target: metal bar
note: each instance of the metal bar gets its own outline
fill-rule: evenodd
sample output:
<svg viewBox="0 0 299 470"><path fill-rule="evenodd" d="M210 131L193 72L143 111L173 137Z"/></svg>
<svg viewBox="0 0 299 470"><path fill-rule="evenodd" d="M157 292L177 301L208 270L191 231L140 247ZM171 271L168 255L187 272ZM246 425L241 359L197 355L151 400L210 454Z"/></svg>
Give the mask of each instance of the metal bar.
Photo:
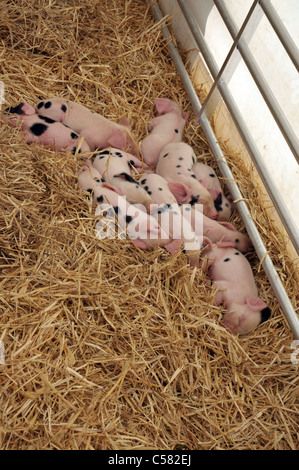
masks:
<svg viewBox="0 0 299 470"><path fill-rule="evenodd" d="M255 224L244 200L242 200L242 195L224 156L220 146L205 114L201 116L201 124L212 152L217 162L222 175L227 179L227 184L231 193L233 198L237 201L237 207L243 221L248 234L253 242L254 247L279 302L295 339L299 339L299 320L269 255L265 247ZM162 32L167 42L167 46L178 73L184 85L187 94L195 112L199 113L201 109L201 104L180 56L175 46L170 33L167 27L163 25ZM157 22L161 21L163 17L159 8L154 0L150 0L151 9Z"/></svg>
<svg viewBox="0 0 299 470"><path fill-rule="evenodd" d="M237 106L225 81L221 79L218 84L218 88L227 107L232 117L242 139L252 159L262 181L286 230L297 253L299 254L299 230L290 214L286 205L280 196L278 189L268 169L265 164L257 146L244 120L242 115ZM177 0L202 55L214 80L219 72L218 66L190 10L182 0Z"/></svg>
<svg viewBox="0 0 299 470"><path fill-rule="evenodd" d="M252 5L239 31L231 47L229 52L226 57L224 62L219 71L209 92L202 105L200 113L198 114L196 122L198 122L200 117L203 113L215 89L218 85L218 83L222 76L230 60L232 55L235 50L242 35L247 25L250 20L255 9L257 4L258 4L259 0L255 0Z"/></svg>
<svg viewBox="0 0 299 470"><path fill-rule="evenodd" d="M238 45L238 49L259 90L287 143L298 163L299 163L299 141L294 131L290 125L277 100L269 87L248 46L241 38ZM224 0L214 0L214 3L218 10L227 28L233 39L236 37L238 28L223 1Z"/></svg>
<svg viewBox="0 0 299 470"><path fill-rule="evenodd" d="M263 11L271 25L278 37L280 41L290 58L299 73L299 52L297 47L283 23L280 18L272 4L270 0L259 0L259 3Z"/></svg>

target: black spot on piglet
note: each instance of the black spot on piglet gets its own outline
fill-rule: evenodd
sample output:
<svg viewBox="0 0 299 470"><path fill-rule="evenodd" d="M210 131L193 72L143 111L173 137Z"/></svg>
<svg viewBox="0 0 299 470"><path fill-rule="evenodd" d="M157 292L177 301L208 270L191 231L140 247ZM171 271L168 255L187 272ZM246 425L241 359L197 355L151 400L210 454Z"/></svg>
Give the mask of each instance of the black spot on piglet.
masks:
<svg viewBox="0 0 299 470"><path fill-rule="evenodd" d="M44 101L42 101L37 105L37 109L39 109L43 107L44 105Z"/></svg>
<svg viewBox="0 0 299 470"><path fill-rule="evenodd" d="M47 101L44 106L45 106L46 109L50 108L52 104L51 101Z"/></svg>
<svg viewBox="0 0 299 470"><path fill-rule="evenodd" d="M20 103L20 104L14 107L9 107L5 109L5 113L14 114L22 115L24 114L24 110L23 112L22 108L24 104L25 103Z"/></svg>
<svg viewBox="0 0 299 470"><path fill-rule="evenodd" d="M38 115L39 119L41 119L45 121L45 122L50 124L55 122L56 121L48 117L40 115Z"/></svg>
<svg viewBox="0 0 299 470"><path fill-rule="evenodd" d="M193 195L190 201L190 205L193 205L197 203L198 201L198 197L194 196Z"/></svg>
<svg viewBox="0 0 299 470"><path fill-rule="evenodd" d="M226 262L230 261L230 258L226 258L225 260L224 258L224 262Z"/></svg>
<svg viewBox="0 0 299 470"><path fill-rule="evenodd" d="M115 177L119 177L123 179L124 179L129 182L136 183L138 184L136 180L130 175L124 172L122 173L121 173L117 175L115 175Z"/></svg>
<svg viewBox="0 0 299 470"><path fill-rule="evenodd" d="M261 312L261 323L262 323L269 319L271 315L271 309L269 307L265 307Z"/></svg>
<svg viewBox="0 0 299 470"><path fill-rule="evenodd" d="M36 136L41 136L48 128L48 126L42 123L35 123L30 127L30 131Z"/></svg>
<svg viewBox="0 0 299 470"><path fill-rule="evenodd" d="M62 111L65 112L67 111L67 109L66 105L62 105L61 108Z"/></svg>
<svg viewBox="0 0 299 470"><path fill-rule="evenodd" d="M222 193L219 193L217 197L214 201L214 205L217 211L220 212L223 210L222 205Z"/></svg>

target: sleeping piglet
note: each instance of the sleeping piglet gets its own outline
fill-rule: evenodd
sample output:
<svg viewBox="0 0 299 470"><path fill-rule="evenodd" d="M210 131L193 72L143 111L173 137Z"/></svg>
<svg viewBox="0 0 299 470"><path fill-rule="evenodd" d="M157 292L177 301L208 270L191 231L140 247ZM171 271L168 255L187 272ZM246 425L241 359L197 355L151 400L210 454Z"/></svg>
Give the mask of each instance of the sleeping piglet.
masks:
<svg viewBox="0 0 299 470"><path fill-rule="evenodd" d="M214 204L219 214L217 220L222 221L228 221L231 215L232 211L232 206L229 200L225 196L218 178L213 168L200 162L196 162L193 168L193 171L195 175L197 180L208 189L212 196L214 200Z"/></svg>
<svg viewBox="0 0 299 470"><path fill-rule="evenodd" d="M188 120L188 114L181 111L181 109L177 103L171 100L163 98L156 98L155 103L157 112L157 116L151 121L148 127L150 133L142 142L140 146L141 152L145 162L151 165L155 165L158 161L159 155L163 147L170 142L178 142L182 140L182 136L185 124Z"/></svg>
<svg viewBox="0 0 299 470"><path fill-rule="evenodd" d="M125 231L129 239L138 247L146 250L158 246L165 247L168 251L173 252L173 246L178 246L178 242L170 240L168 236L159 225L156 220L143 210L136 205L132 205L127 202L126 198L122 196L119 189L105 182L101 182L101 174L94 168L87 166L83 166L78 173L78 183L81 188L93 195L93 202L99 206L97 210L102 211L103 205L109 209L112 206L117 217L121 231Z"/></svg>
<svg viewBox="0 0 299 470"><path fill-rule="evenodd" d="M191 267L199 267L199 252L203 243L202 231L199 227L201 222L200 218L202 214L198 213L197 221L198 235L196 234L187 218L183 217L181 208L178 203L172 191L181 193L181 202L184 202L184 194L187 200L191 192L183 184L175 182L169 182L159 175L154 173L149 173L142 176L140 183L150 196L155 204L150 206L150 212L156 219L164 230L169 234L170 238L182 240L183 245L183 249L187 256Z"/></svg>
<svg viewBox="0 0 299 470"><path fill-rule="evenodd" d="M166 203L168 204L185 203L189 201L192 196L191 191L187 186L181 183L173 181L168 181L162 176L158 174L154 173L145 173L140 179L139 181L141 185L148 193L156 204L162 204Z"/></svg>
<svg viewBox="0 0 299 470"><path fill-rule="evenodd" d="M182 142L167 144L161 151L156 168L156 173L164 177L167 181L178 182L188 187L191 192L191 196L188 201L191 205L198 204L203 204L203 213L210 218L215 219L218 217L218 213L215 207L213 199L209 191L197 180L193 171L193 166L196 161L196 157L191 146Z"/></svg>
<svg viewBox="0 0 299 470"><path fill-rule="evenodd" d="M116 148L111 147L111 148L100 151L95 157L93 161L92 166L100 172L105 181L117 187L130 203L135 204L141 204L145 206L153 202L151 198L145 190L139 184L139 182L134 179L131 173L131 164L137 171L142 169L142 163L139 159L132 155Z"/></svg>
<svg viewBox="0 0 299 470"><path fill-rule="evenodd" d="M199 211L195 210L191 207L184 205L182 208L184 217L189 217L191 225L195 231L195 233L199 236L203 235L208 238L211 242L215 243L222 242L230 242L233 247L244 253L248 252L252 247L251 239L245 234L237 230L237 228L232 224L228 222L222 222L217 220L213 220L209 218L203 214L201 214L202 219L202 233L199 233L197 227L201 227L198 225L197 220L199 216Z"/></svg>
<svg viewBox="0 0 299 470"><path fill-rule="evenodd" d="M125 150L127 146L131 145L134 150L136 145L131 133L129 124L124 118L118 123L113 122L102 116L92 111L80 104L61 98L53 98L39 102L36 107L36 112L41 115L62 123L75 130L76 132L85 137L87 143L92 151L98 148L105 148L110 145Z"/></svg>
<svg viewBox="0 0 299 470"><path fill-rule="evenodd" d="M227 311L223 316L222 321L225 327L233 333L243 335L248 334L260 324L270 318L271 310L258 296L258 292L250 264L244 255L233 247L228 242L216 245L209 244L208 251L204 256L204 261L207 261L208 275L212 280L214 286L218 289L215 298L216 305L222 304Z"/></svg>
<svg viewBox="0 0 299 470"><path fill-rule="evenodd" d="M43 145L48 146L52 149L59 151L63 150L71 152L73 154L83 152L90 152L90 149L83 137L78 134L72 129L61 123L37 114L32 106L27 103L20 103L18 106L5 109L5 115L4 120L10 125L16 126L21 125L22 132L24 135L27 143L37 142Z"/></svg>

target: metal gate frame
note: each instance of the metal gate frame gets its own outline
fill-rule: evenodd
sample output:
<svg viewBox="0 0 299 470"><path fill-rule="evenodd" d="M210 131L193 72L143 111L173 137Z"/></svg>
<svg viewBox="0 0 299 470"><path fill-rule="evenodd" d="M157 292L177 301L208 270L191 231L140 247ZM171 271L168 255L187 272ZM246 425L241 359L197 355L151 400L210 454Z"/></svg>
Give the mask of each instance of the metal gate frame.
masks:
<svg viewBox="0 0 299 470"><path fill-rule="evenodd" d="M220 93L222 98L226 105L257 171L298 255L299 253L299 231L293 220L285 203L279 196L279 192L275 183L265 164L250 132L223 78L223 74L234 50L238 49L279 128L295 158L299 163L299 141L263 76L242 35L248 22L255 11L256 7L260 5L282 44L296 68L299 72L299 52L273 6L269 0L254 0L242 26L239 30L225 5L223 0L213 0L233 39L233 44L220 70L190 9L185 0L176 0L183 14L214 81L211 89L203 105L200 101L167 26L162 26L162 32L167 42L168 49L195 113L200 124L223 177L227 180L227 185L233 198L236 202L237 208L263 268L269 280L295 339L299 339L299 319L287 294L244 200L206 115L205 108L211 97L216 87ZM164 19L156 0L149 0L153 15L157 23Z"/></svg>

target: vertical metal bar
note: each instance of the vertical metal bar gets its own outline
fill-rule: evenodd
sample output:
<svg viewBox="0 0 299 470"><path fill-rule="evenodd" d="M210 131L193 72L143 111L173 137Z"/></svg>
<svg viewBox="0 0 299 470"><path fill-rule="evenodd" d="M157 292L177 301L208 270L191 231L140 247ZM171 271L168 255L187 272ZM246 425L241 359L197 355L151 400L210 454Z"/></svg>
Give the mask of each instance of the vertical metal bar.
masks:
<svg viewBox="0 0 299 470"><path fill-rule="evenodd" d="M249 131L241 113L238 108L225 81L221 79L218 84L218 88L248 151L252 159L262 181L292 242L299 255L299 233L298 228L294 222L285 203L279 195L278 189L264 162L257 146ZM182 11L203 57L209 69L213 79L217 76L219 69L209 48L191 12L182 0L177 0L180 6L183 6Z"/></svg>
<svg viewBox="0 0 299 470"><path fill-rule="evenodd" d="M296 45L280 18L272 4L270 0L260 0L259 3L262 9L275 32L298 72L299 72L299 51Z"/></svg>
<svg viewBox="0 0 299 470"><path fill-rule="evenodd" d="M274 291L285 315L286 319L295 338L299 340L299 319L293 307L269 255L265 247L255 224L244 200L239 200L236 204L248 234L253 242L254 247ZM201 118L202 128L207 138L208 143L215 158L222 174L227 180L227 184L232 195L235 200L242 199L242 195L224 156L219 144L207 118L204 114ZM164 25L162 32L167 42L167 46L178 73L183 83L195 113L199 113L201 109L201 104L187 72L180 56L175 46L168 28ZM154 0L150 0L151 9L157 22L161 21L163 17L159 8Z"/></svg>
<svg viewBox="0 0 299 470"><path fill-rule="evenodd" d="M299 141L277 101L274 95L270 89L247 44L241 38L238 45L238 49L259 90L287 143L298 163L299 163ZM223 1L224 0L213 0L225 24L233 39L236 37L238 29L235 23Z"/></svg>

